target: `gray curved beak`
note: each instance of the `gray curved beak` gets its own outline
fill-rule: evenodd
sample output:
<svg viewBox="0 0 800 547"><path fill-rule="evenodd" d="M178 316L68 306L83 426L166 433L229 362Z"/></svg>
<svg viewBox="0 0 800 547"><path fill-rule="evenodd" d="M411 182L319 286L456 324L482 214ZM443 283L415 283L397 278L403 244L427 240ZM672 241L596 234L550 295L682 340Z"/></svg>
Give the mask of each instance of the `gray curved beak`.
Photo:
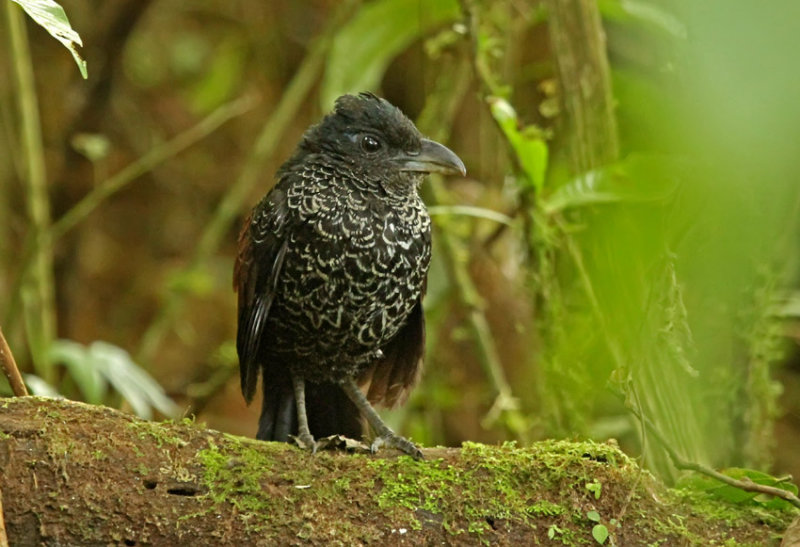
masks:
<svg viewBox="0 0 800 547"><path fill-rule="evenodd" d="M439 143L428 139L422 139L422 145L419 154L412 154L404 153L398 159L402 171L425 173L439 173L447 175L460 174L463 176L466 174L466 169L461 159L454 153L450 149Z"/></svg>

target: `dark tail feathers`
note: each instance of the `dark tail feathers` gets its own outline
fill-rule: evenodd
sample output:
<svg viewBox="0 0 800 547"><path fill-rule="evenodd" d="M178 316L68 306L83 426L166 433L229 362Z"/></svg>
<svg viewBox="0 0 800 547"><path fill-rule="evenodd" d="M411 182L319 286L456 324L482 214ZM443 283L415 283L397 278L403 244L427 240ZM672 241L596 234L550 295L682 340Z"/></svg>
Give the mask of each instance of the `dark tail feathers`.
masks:
<svg viewBox="0 0 800 547"><path fill-rule="evenodd" d="M306 382L305 397L310 433L316 438L339 434L360 441L363 435L363 421L358 409L340 387L331 383L318 383ZM289 435L297 435L297 415L295 399L288 374L281 378L271 378L267 381L263 381L263 394L262 411L259 421L257 439L286 442Z"/></svg>

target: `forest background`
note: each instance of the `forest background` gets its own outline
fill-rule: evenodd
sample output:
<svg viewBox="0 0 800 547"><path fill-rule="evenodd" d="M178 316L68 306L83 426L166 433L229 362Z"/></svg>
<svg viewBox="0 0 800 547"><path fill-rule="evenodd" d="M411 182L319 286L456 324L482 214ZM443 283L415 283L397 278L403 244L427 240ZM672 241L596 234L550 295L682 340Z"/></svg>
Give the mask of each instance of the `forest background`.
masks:
<svg viewBox="0 0 800 547"><path fill-rule="evenodd" d="M422 188L435 223L434 253L427 298L428 341L425 377L406 407L387 414L395 427L425 445L551 438L613 439L668 481L678 477L663 447L637 417L643 416L683 458L720 468L735 466L800 476L800 294L797 290L799 189L796 153L800 115L799 37L793 30L800 6L786 0L763 7L742 1L602 0L598 2L413 0L262 2L71 1L62 4L81 39L89 77L84 80L71 55L8 0L2 10L3 46L0 56L0 323L33 391L121 407L145 417L192 415L214 429L251 436L259 406L245 407L238 388L232 267L238 229L306 128L328 111L339 93L373 90L400 107L430 136L448 144L467 164L467 179L432 180Z"/></svg>

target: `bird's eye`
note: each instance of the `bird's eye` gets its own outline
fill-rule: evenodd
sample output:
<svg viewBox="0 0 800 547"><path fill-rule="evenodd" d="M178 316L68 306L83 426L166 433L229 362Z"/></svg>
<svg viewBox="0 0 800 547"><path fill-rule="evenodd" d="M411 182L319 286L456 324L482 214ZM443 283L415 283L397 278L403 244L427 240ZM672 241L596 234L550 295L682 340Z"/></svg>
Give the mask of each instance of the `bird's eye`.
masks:
<svg viewBox="0 0 800 547"><path fill-rule="evenodd" d="M373 136L369 135L365 135L361 137L361 146L364 151L368 153L372 153L376 152L381 149L381 142Z"/></svg>

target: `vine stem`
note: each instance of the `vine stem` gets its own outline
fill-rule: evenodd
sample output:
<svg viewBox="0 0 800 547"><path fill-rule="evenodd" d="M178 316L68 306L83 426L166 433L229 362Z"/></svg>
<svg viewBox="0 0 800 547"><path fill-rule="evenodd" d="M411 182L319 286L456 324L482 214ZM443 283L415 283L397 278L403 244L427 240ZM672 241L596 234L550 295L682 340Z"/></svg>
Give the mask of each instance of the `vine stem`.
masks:
<svg viewBox="0 0 800 547"><path fill-rule="evenodd" d="M25 172L28 214L31 231L29 236L34 243L36 251L31 258L32 263L28 275L22 279L23 310L30 351L36 371L48 384L54 381L54 372L49 355L50 349L56 330L52 240L50 236L50 206L47 186L46 169L40 119L31 58L24 15L21 8L13 2L6 2L6 8L11 56L15 78L17 106L19 114L21 147Z"/></svg>
<svg viewBox="0 0 800 547"><path fill-rule="evenodd" d="M110 197L138 178L212 133L226 122L251 110L256 102L253 96L244 96L223 105L195 125L166 142L153 148L137 160L129 164L117 173L99 184L63 215L51 228L51 237L54 242L77 225L99 206Z"/></svg>
<svg viewBox="0 0 800 547"><path fill-rule="evenodd" d="M455 288L458 298L468 311L466 322L470 329L477 352L476 356L495 393L495 400L482 421L484 427L489 428L499 421L519 440L525 443L529 440L525 425L526 421L520 410L519 400L514 396L504 371L497 346L484 310L484 304L468 270L468 259L464 255L455 236L446 229L446 219L437 223L438 231L439 252L447 266L448 274ZM446 141L447 128L451 127L456 111L467 91L470 77L468 62L462 61L457 65L442 72L437 81L437 89L431 95L417 121L418 126L422 132L439 141ZM447 190L440 177L431 176L427 185L432 202L437 204L446 203Z"/></svg>

